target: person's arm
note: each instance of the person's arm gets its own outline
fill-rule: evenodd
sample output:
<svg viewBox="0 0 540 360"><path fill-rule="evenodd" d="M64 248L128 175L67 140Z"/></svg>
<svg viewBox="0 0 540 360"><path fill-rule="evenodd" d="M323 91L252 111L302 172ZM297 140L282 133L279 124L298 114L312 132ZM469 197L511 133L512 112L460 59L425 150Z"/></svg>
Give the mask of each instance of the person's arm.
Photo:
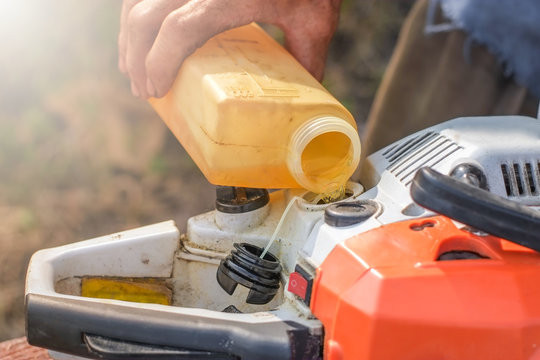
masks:
<svg viewBox="0 0 540 360"><path fill-rule="evenodd" d="M256 21L276 25L284 31L286 46L299 62L318 79L322 79L329 44L337 25L341 0L124 0L122 5L121 26L119 37L119 67L131 80L131 87L134 95L143 98L164 96L170 88L184 59L213 36L223 31Z"/></svg>

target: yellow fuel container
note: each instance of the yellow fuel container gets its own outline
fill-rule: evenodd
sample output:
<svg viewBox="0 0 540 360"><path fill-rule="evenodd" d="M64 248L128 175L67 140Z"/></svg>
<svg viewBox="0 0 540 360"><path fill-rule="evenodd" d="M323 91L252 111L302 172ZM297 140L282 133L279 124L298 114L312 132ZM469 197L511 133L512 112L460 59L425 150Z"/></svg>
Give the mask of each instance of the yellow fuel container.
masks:
<svg viewBox="0 0 540 360"><path fill-rule="evenodd" d="M254 23L218 34L185 60L171 89L165 97L148 100L180 142L209 181L217 185L238 186L260 188L303 188L318 193L329 193L343 186L357 167L360 157L360 142L354 119L348 111L281 46Z"/></svg>

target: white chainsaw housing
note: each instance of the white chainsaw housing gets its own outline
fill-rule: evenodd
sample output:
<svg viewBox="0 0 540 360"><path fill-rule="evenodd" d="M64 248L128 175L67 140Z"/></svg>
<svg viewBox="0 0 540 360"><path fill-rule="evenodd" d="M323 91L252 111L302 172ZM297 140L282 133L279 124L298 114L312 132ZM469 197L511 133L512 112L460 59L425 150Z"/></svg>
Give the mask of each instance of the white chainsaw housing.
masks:
<svg viewBox="0 0 540 360"><path fill-rule="evenodd" d="M352 196L342 201L374 200L379 206L375 214L365 221L347 227L336 227L325 223L324 214L327 205L314 205L308 201L314 195L301 190L282 190L271 193L269 204L258 210L241 214L226 214L214 211L189 218L186 235L181 235L172 221L166 222L38 252L32 257L27 274L26 295L38 294L55 298L80 299L80 276L157 277L171 279L174 306L132 303L122 301L84 298L87 303L114 304L128 308L151 309L159 312L192 314L209 319L224 319L250 323L294 320L312 328L314 332L323 331L320 323L312 317L309 307L287 290L289 275L300 261L316 269L337 244L351 237L382 225L427 215L428 211L418 206L411 200L409 189L413 176L419 168L427 166L447 175L459 164L472 164L482 170L486 176L488 189L493 193L530 206L540 206L540 120L515 116L455 119L411 135L375 153L369 157L363 173L363 182L367 191L358 183L350 182L347 187ZM265 248L282 216L285 216L283 225L270 251L281 260L282 269L280 293L269 303L264 305L245 304L246 289L239 287L231 297L216 282L216 270L220 261L230 252L234 243L245 242ZM231 304L244 313L234 314L221 311ZM291 201L295 202L288 213L284 215L283 211Z"/></svg>

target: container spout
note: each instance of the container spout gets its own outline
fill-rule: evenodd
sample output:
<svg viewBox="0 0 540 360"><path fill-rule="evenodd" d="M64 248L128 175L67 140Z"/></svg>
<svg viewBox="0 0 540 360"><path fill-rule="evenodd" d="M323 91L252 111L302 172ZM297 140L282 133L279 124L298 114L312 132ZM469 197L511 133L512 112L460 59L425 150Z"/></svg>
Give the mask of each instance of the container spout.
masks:
<svg viewBox="0 0 540 360"><path fill-rule="evenodd" d="M287 162L290 173L301 186L315 193L329 194L343 188L350 177L354 172L360 160L361 147L359 137L355 128L345 120L334 116L322 116L306 122L296 130L290 141Z"/></svg>

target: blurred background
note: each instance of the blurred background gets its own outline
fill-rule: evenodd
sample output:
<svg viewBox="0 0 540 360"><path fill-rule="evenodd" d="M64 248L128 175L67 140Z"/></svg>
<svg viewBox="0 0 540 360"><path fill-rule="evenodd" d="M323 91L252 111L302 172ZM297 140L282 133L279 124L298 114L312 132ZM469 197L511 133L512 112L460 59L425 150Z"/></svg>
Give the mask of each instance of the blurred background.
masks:
<svg viewBox="0 0 540 360"><path fill-rule="evenodd" d="M147 104L131 96L129 83L117 70L117 38L121 1L100 0L84 1L60 0L0 0L0 330L0 341L24 335L24 278L29 257L38 249L60 245L140 226L171 219L184 231L187 217L213 209L214 191L179 144ZM396 42L399 28L413 1L369 0L344 0L340 26L332 45L324 84L354 114L361 132L374 95Z"/></svg>

